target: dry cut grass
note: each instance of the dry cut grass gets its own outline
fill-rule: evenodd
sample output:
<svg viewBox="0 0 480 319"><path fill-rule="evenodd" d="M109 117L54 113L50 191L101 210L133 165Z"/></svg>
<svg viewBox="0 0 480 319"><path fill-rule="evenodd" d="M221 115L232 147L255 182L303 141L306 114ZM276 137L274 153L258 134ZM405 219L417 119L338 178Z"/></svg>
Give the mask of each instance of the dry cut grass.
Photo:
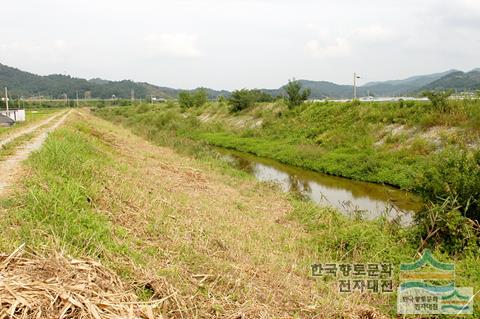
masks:
<svg viewBox="0 0 480 319"><path fill-rule="evenodd" d="M2 273L0 283L0 318L93 318L97 319L104 318L159 318L159 313L154 311L169 297L151 302L141 302L133 292L128 290L117 275L92 259L83 260L67 258L59 254L48 257L43 257L32 254L25 255L22 246L11 254L0 256L0 269Z"/></svg>

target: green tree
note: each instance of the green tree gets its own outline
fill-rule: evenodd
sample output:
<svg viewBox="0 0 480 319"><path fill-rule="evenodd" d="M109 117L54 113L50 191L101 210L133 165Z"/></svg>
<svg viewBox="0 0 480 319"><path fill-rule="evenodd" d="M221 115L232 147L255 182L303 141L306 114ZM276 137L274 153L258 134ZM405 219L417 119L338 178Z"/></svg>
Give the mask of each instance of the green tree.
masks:
<svg viewBox="0 0 480 319"><path fill-rule="evenodd" d="M310 89L308 89L302 90L302 87L300 82L294 79L288 81L290 82L286 85L285 90L287 95L285 99L286 103L290 109L292 109L300 105L306 100L307 100L311 93Z"/></svg>
<svg viewBox="0 0 480 319"><path fill-rule="evenodd" d="M190 108L194 106L194 100L190 92L186 91L183 91L179 93L179 97L178 102L179 100L179 105L183 108Z"/></svg>
<svg viewBox="0 0 480 319"><path fill-rule="evenodd" d="M204 105L208 100L208 95L206 90L202 88L200 88L195 91L192 96L193 101L193 105L196 107L200 107Z"/></svg>
<svg viewBox="0 0 480 319"><path fill-rule="evenodd" d="M442 112L447 112L450 110L450 106L448 100L449 97L453 94L453 90L449 90L441 92L433 91L426 91L422 93L422 96L427 97L430 101L434 109L439 111Z"/></svg>
<svg viewBox="0 0 480 319"><path fill-rule="evenodd" d="M226 100L224 96L223 95L219 95L221 96L218 96L217 101L220 105L223 105L224 104Z"/></svg>
<svg viewBox="0 0 480 319"><path fill-rule="evenodd" d="M255 96L250 90L246 89L241 89L243 90L238 90L234 91L228 100L228 101L231 106L231 111L233 112L237 112L247 108L255 104Z"/></svg>
<svg viewBox="0 0 480 319"><path fill-rule="evenodd" d="M265 92L258 89L255 89L251 90L251 92L252 96L253 95L256 102L272 102L276 99L273 96Z"/></svg>
<svg viewBox="0 0 480 319"><path fill-rule="evenodd" d="M182 108L200 107L204 105L208 100L208 95L205 89L198 89L191 93L187 91L183 91L179 93L179 103Z"/></svg>

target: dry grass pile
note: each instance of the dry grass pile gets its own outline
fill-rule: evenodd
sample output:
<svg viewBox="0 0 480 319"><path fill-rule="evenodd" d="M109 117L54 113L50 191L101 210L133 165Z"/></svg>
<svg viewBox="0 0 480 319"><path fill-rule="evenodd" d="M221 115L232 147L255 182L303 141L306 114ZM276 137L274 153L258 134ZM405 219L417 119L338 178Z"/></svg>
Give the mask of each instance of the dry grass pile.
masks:
<svg viewBox="0 0 480 319"><path fill-rule="evenodd" d="M158 300L154 302L140 302L135 294L124 286L121 280L113 273L97 262L90 260L84 260L68 259L58 254L49 258L23 253L22 246L10 255L0 255L0 318L112 318L161 318L160 314L156 313L157 309L164 300Z"/></svg>

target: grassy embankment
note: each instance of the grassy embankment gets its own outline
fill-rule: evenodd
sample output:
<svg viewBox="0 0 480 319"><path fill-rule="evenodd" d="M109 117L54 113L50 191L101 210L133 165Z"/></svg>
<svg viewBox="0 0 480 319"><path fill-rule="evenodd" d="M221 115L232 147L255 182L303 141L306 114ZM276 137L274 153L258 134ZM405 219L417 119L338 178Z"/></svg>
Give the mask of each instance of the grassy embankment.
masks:
<svg viewBox="0 0 480 319"><path fill-rule="evenodd" d="M168 105L119 108L103 111L105 116L114 120L132 125L139 124L154 130L169 130L180 136L205 141L210 144L234 149L278 160L284 163L334 175L348 177L358 180L389 184L408 189L415 188L417 174L436 160L435 155L439 150L479 147L480 135L480 101L461 102L457 101L453 112L447 114L432 110L427 103L421 102L406 104L401 108L397 102L387 103L363 103L355 107L347 103L309 103L290 111L282 103L263 105L234 114L229 113L227 105L210 104L182 112L176 106Z"/></svg>
<svg viewBox="0 0 480 319"><path fill-rule="evenodd" d="M13 196L1 200L1 252L9 253L25 241L28 248L42 255L61 250L76 257L93 257L113 269L144 299L160 299L175 292L174 297L167 298L161 311L169 316L202 317L239 315L281 317L347 316L378 311L392 315L394 311L394 296L357 294L339 295L331 281L311 280L309 275L311 263L332 261L357 262L377 261L398 263L415 256L415 248L404 240L404 231L382 220L371 222L349 220L333 210L317 208L311 204L279 192L270 186L258 183L251 177L226 165L207 152L198 152L202 147L184 140L176 140L176 144L197 154L197 159L154 146L122 129L87 115L73 115L63 128L51 134L41 150L33 154L26 164L25 178ZM471 275L464 260L459 272L467 276Z"/></svg>
<svg viewBox="0 0 480 319"><path fill-rule="evenodd" d="M452 162L445 161L450 168L456 168L460 162L457 156L478 146L479 103L474 100L467 103L457 102L459 107L448 114L437 112L424 103L399 107L398 103L368 104L353 106L346 104L308 104L296 110L288 111L281 105L262 106L233 115L227 111L226 106L208 105L199 109L181 110L171 103L165 105L118 108L99 110L97 114L114 122L122 124L148 139L200 158L207 156L209 152L202 142L236 149L278 159L288 163L368 181L384 182L406 188L416 188L422 175L432 166L437 167L444 154L454 154ZM434 206L420 223L407 229L391 231L393 226L376 228L373 232L359 230L370 229L371 223L360 221L354 228L348 227L346 231L322 220L322 209L301 210L291 216L315 235L322 236L320 229L328 229L345 235L352 241L346 246L354 250L364 245L367 252L376 241L375 236L391 238L382 244L379 252L391 252L387 258L382 253L376 257L392 260L396 264L419 247L420 237L427 235L423 222L434 231L437 224L433 225L430 216L432 212L440 217L438 236L430 238L430 247L436 249L436 253L448 252L458 265L457 270L461 269L458 278L463 278L463 283L478 287L480 275L475 265L479 258L475 235L470 233L471 229L458 226L468 224L455 207ZM341 252L346 242L341 241L327 248L324 242L314 244L318 251L338 248ZM464 171L459 176L449 175L452 181L458 179L462 185L475 188L473 183L469 185L461 180L468 177ZM445 177L441 175L434 186L442 188ZM461 249L469 245L465 253ZM401 245L404 252L397 250Z"/></svg>
<svg viewBox="0 0 480 319"><path fill-rule="evenodd" d="M63 128L50 135L43 148L27 161L25 176L16 193L0 202L2 236L0 242L1 251L10 252L25 241L28 248L42 254L63 251L76 257L93 257L113 269L144 299L159 299L175 292L174 297L167 298L161 311L167 315L180 317L211 316L226 317L244 314L249 317L299 317L368 315L377 309L388 316L395 315L395 296L368 294L338 294L332 280L311 280L310 265L316 262L393 262L396 268L399 263L415 259L418 243L410 229L403 229L382 219L374 221L351 220L328 208L322 208L280 192L225 164L199 142L163 129L162 125L152 126L143 111L142 122L125 117L133 131L148 138L157 144L172 146L183 155L166 148L155 146L121 128L87 115L71 117ZM480 279L476 266L480 260L474 255L448 256L436 251L441 260L456 261L457 284L478 286ZM183 121L172 122L170 110L155 117L155 121L188 127ZM118 111L108 110L104 116Z"/></svg>

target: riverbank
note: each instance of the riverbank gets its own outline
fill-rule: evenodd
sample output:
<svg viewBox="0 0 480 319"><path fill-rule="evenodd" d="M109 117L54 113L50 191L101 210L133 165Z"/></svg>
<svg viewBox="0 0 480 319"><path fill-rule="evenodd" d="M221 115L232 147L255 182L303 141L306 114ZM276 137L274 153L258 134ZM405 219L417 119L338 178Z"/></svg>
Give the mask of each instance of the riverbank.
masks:
<svg viewBox="0 0 480 319"><path fill-rule="evenodd" d="M100 115L121 123L144 125L144 130L164 130L181 137L191 138L211 144L277 160L283 163L333 175L364 181L387 184L411 190L418 186L418 178L426 168L436 164L438 154L446 150L453 151L478 149L480 138L480 101L456 101L455 111L447 114L432 110L427 103L419 102L401 106L396 102L386 103L364 103L353 106L348 103L309 103L290 111L281 103L261 105L233 114L228 111L228 105L212 103L200 108L182 110L173 104L147 105L98 111Z"/></svg>
<svg viewBox="0 0 480 319"><path fill-rule="evenodd" d="M390 219L396 219L405 224L411 223L414 213L422 209L422 202L420 198L408 192L389 186L359 181L325 174L281 163L275 160L259 157L251 154L223 148L214 148L225 160L236 168L246 171L260 181L273 183L283 191L297 194L304 196L320 206L331 206L348 216L362 215L365 219L373 219L384 216Z"/></svg>
<svg viewBox="0 0 480 319"><path fill-rule="evenodd" d="M416 257L416 242L409 238L408 231L384 220L368 221L347 218L334 209L317 207L310 202L281 192L228 165L191 140L169 139L182 154L168 148L156 146L127 130L82 112L72 114L62 128L50 134L43 148L28 160L23 180L12 195L1 200L2 219L0 226L3 234L0 246L1 252L12 252L24 242L27 250L41 256L62 252L76 259L92 259L102 264L119 276L125 291L134 291L138 301L160 301L159 307L154 310L166 317L215 317L224 318L233 316L290 318L347 317L390 317L395 315L395 294L339 293L334 278L315 279L311 277L311 264L337 261L354 263L391 262L396 268L399 263ZM472 271L468 266L472 259L462 259L457 267L458 276L471 277Z"/></svg>
<svg viewBox="0 0 480 319"><path fill-rule="evenodd" d="M312 242L322 254L330 250L341 251L345 248L346 255L340 258L350 258L350 250L357 251L352 254L358 257L368 255L372 245L382 242L374 256L389 259L396 267L406 255L417 256L416 250L431 247L439 257L453 259L460 274L457 278L462 284L477 287L480 279L476 265L479 261L476 231L458 209L458 203L454 200L442 205L434 205L421 213L421 218L413 226L403 229L381 219L371 222L360 219L347 218L346 223L338 228L337 220L324 220L325 209L311 207L306 210L305 206L294 214L296 220L319 240ZM153 106L145 105L128 108L116 108L97 110L96 114L113 122L124 126L159 145L171 147L183 154L202 160L206 158L221 166L219 160L202 138L202 134L220 134L219 131L228 129L239 134L256 128L262 130L258 123L261 113L258 108L250 112L260 112L256 119L250 114L231 115L215 106L219 114L211 116L222 117L222 121L214 120L208 122L203 114L213 106L186 111L179 110L174 104L170 104ZM417 158L414 153L408 165L421 173L422 161L431 165L448 165L442 172L450 176L447 181L445 176L435 175L431 185L441 188L444 182L460 182L468 176L462 170L468 162L454 156L439 162L439 157L445 151L461 155L466 146L468 153L471 146L462 144L478 134L476 128L455 140L450 140L443 151L441 146L433 153L426 153ZM457 129L463 130L474 122L467 122ZM375 230L371 230L370 225L383 225ZM470 175L472 182L468 185L474 187L476 180ZM330 242L328 238L332 236L340 241ZM417 111L427 116L432 111ZM473 166L466 170L476 175ZM277 110L270 108L266 114L271 114ZM245 129L245 123L256 124ZM237 141L245 140L239 135L235 136L240 136ZM385 235L390 239L384 242ZM350 130L347 134L354 135ZM407 149L400 152L408 153ZM423 238L429 238L424 243ZM451 188L456 191L460 188Z"/></svg>

